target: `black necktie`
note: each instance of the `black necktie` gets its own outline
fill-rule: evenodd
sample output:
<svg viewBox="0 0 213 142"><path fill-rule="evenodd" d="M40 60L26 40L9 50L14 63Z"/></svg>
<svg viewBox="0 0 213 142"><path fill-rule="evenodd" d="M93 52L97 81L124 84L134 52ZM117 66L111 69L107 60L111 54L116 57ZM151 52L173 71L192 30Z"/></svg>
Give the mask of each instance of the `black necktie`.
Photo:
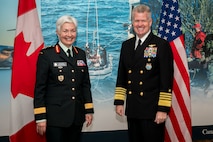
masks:
<svg viewBox="0 0 213 142"><path fill-rule="evenodd" d="M137 50L141 44L141 40L139 38L138 43L138 44L135 50Z"/></svg>
<svg viewBox="0 0 213 142"><path fill-rule="evenodd" d="M69 57L71 57L71 50L69 49L67 50L68 56Z"/></svg>

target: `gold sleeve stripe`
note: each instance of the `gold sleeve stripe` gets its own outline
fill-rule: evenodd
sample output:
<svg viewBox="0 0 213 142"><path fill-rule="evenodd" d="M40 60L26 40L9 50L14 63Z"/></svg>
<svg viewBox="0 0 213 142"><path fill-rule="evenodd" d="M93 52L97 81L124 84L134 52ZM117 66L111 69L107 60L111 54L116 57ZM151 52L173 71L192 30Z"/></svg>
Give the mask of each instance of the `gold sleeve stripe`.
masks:
<svg viewBox="0 0 213 142"><path fill-rule="evenodd" d="M171 107L172 95L171 93L164 92L160 92L160 95L158 105L161 106Z"/></svg>
<svg viewBox="0 0 213 142"><path fill-rule="evenodd" d="M39 114L46 113L46 108L45 107L41 107L39 108L35 108L34 110L34 114Z"/></svg>
<svg viewBox="0 0 213 142"><path fill-rule="evenodd" d="M85 105L85 109L92 109L93 107L93 103L86 103Z"/></svg>
<svg viewBox="0 0 213 142"><path fill-rule="evenodd" d="M120 87L116 87L115 91L115 95L114 99L117 100L125 100L126 90L125 88Z"/></svg>
<svg viewBox="0 0 213 142"><path fill-rule="evenodd" d="M121 95L115 95L114 99L117 100L125 100L125 96Z"/></svg>
<svg viewBox="0 0 213 142"><path fill-rule="evenodd" d="M116 87L115 92L120 94L125 95L126 93L126 89L121 87Z"/></svg>

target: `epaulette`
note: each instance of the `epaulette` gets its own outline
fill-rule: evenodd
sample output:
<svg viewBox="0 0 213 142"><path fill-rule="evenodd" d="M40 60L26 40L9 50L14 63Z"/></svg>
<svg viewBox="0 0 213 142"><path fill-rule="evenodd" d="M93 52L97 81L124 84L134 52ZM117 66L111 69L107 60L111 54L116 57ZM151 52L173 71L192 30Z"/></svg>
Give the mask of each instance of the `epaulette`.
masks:
<svg viewBox="0 0 213 142"><path fill-rule="evenodd" d="M43 49L53 48L55 46L48 46Z"/></svg>
<svg viewBox="0 0 213 142"><path fill-rule="evenodd" d="M41 50L39 54L44 54L44 52L42 51L47 50L53 48L55 46L47 46L45 47Z"/></svg>
<svg viewBox="0 0 213 142"><path fill-rule="evenodd" d="M49 46L45 48L47 50L53 48L55 48L55 52L58 53L60 53L60 48L58 44L57 44L53 46Z"/></svg>

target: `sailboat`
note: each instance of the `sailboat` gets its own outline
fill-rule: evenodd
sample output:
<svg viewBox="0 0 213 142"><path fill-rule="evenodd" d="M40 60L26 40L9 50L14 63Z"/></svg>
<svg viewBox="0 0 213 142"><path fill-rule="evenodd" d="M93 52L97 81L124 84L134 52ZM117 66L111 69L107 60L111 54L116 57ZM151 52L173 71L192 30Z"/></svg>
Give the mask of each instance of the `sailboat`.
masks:
<svg viewBox="0 0 213 142"><path fill-rule="evenodd" d="M108 56L106 49L100 45L99 41L99 37L98 18L98 9L97 2L98 1L94 0L95 18L95 27L93 31L92 38L92 44L89 43L89 22L91 22L91 20L89 20L90 12L90 7L91 3L90 0L88 2L87 20L86 23L86 39L85 50L87 59L88 67L89 65L89 70L90 78L93 79L103 79L111 75L112 71L113 63L112 64L113 57L110 53Z"/></svg>

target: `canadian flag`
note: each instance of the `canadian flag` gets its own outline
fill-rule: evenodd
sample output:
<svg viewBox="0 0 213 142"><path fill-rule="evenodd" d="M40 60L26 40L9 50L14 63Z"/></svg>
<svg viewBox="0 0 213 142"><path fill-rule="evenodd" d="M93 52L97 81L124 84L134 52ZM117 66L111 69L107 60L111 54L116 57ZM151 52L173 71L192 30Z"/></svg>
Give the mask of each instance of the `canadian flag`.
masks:
<svg viewBox="0 0 213 142"><path fill-rule="evenodd" d="M46 142L45 138L37 134L36 129L36 125L34 120L33 103L34 94L34 90L36 71L36 65L37 59L39 52L44 46L44 44L39 21L35 0L19 0L18 9L17 19L16 34L14 44L14 49L12 70L11 91L12 95L11 96L11 124L10 122L11 127L10 142Z"/></svg>

